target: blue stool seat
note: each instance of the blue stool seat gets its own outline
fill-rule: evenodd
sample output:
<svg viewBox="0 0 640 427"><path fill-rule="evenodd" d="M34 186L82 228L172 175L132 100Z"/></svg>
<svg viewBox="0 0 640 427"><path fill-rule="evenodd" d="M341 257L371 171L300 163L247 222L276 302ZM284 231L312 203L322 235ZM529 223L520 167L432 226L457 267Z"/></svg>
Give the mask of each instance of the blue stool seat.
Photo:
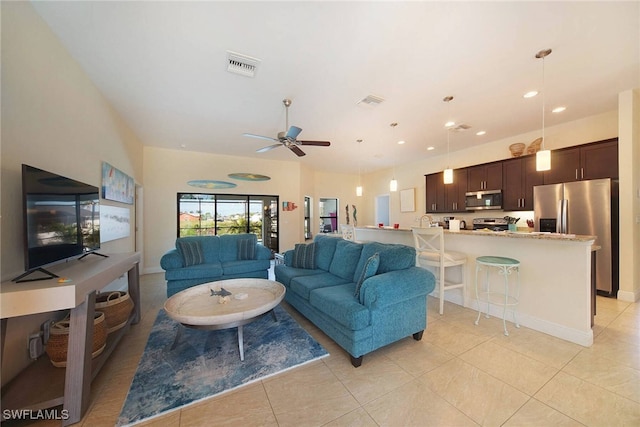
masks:
<svg viewBox="0 0 640 427"><path fill-rule="evenodd" d="M516 307L518 303L519 293L519 273L520 261L512 258L497 256L481 256L476 258L476 298L478 306L478 316L474 324L478 325L481 314L481 302L487 302L487 308L485 317L489 318L490 308L491 304L503 306L503 326L505 336L509 335L506 325L506 310L508 306L513 307L513 317L516 327L519 328L519 324L516 318ZM497 290L492 290L489 281L489 273L491 269L497 269L497 274L504 276L504 289L499 291ZM509 283L509 277L513 272L517 272L516 279L515 288L510 294ZM485 276L484 287L480 290L478 279L478 275L481 270L485 270Z"/></svg>

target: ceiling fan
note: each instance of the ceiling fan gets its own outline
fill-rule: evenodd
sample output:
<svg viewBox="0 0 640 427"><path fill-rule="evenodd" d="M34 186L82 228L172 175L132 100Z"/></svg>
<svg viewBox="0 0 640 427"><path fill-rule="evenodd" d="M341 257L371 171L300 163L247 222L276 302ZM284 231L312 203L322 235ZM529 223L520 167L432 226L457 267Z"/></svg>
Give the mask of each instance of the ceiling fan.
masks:
<svg viewBox="0 0 640 427"><path fill-rule="evenodd" d="M322 146L326 147L331 145L329 141L310 141L296 140L297 136L301 133L302 129L298 127L294 126L289 127L288 120L288 109L292 102L290 99L283 99L283 103L286 109L286 128L289 129L285 132L279 132L276 138L253 134L248 133L244 133L243 136L269 140L278 142L275 144L271 145L255 150L260 153L265 152L278 147L283 146L287 147L299 157L306 155L298 146Z"/></svg>

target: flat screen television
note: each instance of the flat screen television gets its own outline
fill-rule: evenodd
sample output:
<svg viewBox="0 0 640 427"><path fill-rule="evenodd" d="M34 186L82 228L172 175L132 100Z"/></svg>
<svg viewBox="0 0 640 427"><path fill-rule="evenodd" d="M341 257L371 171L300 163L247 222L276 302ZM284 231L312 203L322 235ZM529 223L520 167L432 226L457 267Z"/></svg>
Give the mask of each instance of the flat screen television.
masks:
<svg viewBox="0 0 640 427"><path fill-rule="evenodd" d="M22 169L22 186L23 208L25 274L13 280L20 281L41 280L57 276L47 271L41 267L77 256L88 254L100 248L100 229L99 188L94 186L23 164ZM29 274L37 270L44 272L48 277L25 279Z"/></svg>

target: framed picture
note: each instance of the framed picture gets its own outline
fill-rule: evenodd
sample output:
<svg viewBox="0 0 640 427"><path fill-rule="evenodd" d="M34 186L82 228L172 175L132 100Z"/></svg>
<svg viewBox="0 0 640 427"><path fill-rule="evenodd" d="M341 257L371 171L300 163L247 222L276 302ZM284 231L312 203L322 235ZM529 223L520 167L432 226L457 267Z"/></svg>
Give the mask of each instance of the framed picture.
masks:
<svg viewBox="0 0 640 427"><path fill-rule="evenodd" d="M415 188L409 188L411 189L400 190L400 212L415 212Z"/></svg>
<svg viewBox="0 0 640 427"><path fill-rule="evenodd" d="M130 204L134 204L135 186L134 179L106 162L102 162L102 197L105 199Z"/></svg>

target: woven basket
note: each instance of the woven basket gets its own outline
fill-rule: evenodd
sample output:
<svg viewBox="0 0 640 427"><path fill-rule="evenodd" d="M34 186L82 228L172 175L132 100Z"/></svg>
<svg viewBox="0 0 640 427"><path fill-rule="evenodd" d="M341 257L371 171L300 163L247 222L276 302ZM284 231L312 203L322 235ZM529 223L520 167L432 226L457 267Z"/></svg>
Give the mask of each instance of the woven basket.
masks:
<svg viewBox="0 0 640 427"><path fill-rule="evenodd" d="M105 316L106 330L108 334L118 330L125 326L134 307L134 303L127 292L117 291L112 292L103 293L96 296L96 302L95 306L97 311L103 312Z"/></svg>
<svg viewBox="0 0 640 427"><path fill-rule="evenodd" d="M542 143L543 139L542 138L538 138L532 142L527 148L527 154L534 154L538 152Z"/></svg>
<svg viewBox="0 0 640 427"><path fill-rule="evenodd" d="M50 337L46 346L46 351L52 363L56 367L66 367L67 361L67 355L69 331L70 322L68 318L55 323L50 330ZM94 358L101 354L106 345L107 334L105 324L105 315L101 312L95 312L94 316L92 356Z"/></svg>
<svg viewBox="0 0 640 427"><path fill-rule="evenodd" d="M508 147L513 157L518 157L522 155L524 151L525 147L525 143L514 143L516 144L512 144Z"/></svg>

